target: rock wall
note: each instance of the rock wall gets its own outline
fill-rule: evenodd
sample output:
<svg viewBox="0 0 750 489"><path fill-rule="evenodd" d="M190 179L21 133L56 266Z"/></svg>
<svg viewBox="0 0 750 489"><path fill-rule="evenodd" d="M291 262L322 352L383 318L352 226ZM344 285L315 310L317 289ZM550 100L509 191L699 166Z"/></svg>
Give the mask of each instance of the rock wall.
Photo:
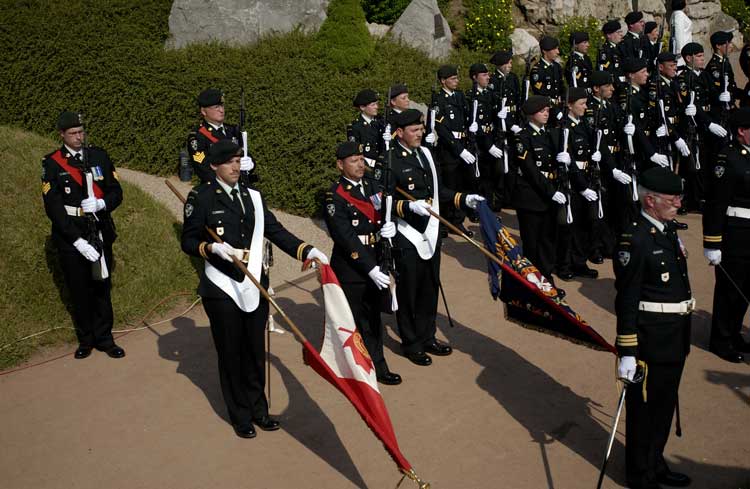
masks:
<svg viewBox="0 0 750 489"><path fill-rule="evenodd" d="M390 32L393 38L422 51L433 59L442 59L447 57L450 53L452 41L452 34L447 21L442 15L436 0L412 0L412 1L393 26Z"/></svg>

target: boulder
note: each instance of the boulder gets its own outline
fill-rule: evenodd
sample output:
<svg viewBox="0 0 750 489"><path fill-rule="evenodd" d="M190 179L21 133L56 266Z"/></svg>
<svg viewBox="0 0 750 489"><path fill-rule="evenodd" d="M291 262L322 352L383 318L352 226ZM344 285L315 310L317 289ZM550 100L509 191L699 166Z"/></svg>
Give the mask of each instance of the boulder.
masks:
<svg viewBox="0 0 750 489"><path fill-rule="evenodd" d="M393 38L423 52L433 59L444 59L450 54L452 41L452 34L448 23L441 13L436 0L413 0L390 30Z"/></svg>
<svg viewBox="0 0 750 489"><path fill-rule="evenodd" d="M180 48L193 43L216 41L234 44L250 44L267 34L288 32L298 27L308 31L317 31L325 19L329 0L174 0L169 19L170 37L165 45L171 48Z"/></svg>
<svg viewBox="0 0 750 489"><path fill-rule="evenodd" d="M516 27L510 37L512 43L512 47L514 55L519 55L524 56L528 53L530 49L537 51L539 51L539 43L537 39L525 29L517 28Z"/></svg>
<svg viewBox="0 0 750 489"><path fill-rule="evenodd" d="M703 1L689 0L685 12L692 21L693 41L700 43L705 48L707 57L711 57L710 35L719 30L730 30L735 29L733 43L737 48L741 48L743 43L743 36L738 30L738 22L734 19L721 11L721 6L718 2L710 1Z"/></svg>
<svg viewBox="0 0 750 489"><path fill-rule="evenodd" d="M368 23L367 26L369 32L372 37L377 38L381 38L385 36L390 31L390 26L382 24Z"/></svg>

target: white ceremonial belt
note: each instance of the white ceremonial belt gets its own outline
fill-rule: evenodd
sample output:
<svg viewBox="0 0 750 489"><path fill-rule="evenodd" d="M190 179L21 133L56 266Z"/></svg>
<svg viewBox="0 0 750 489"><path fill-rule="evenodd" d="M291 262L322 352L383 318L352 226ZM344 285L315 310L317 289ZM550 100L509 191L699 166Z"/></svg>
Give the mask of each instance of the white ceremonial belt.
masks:
<svg viewBox="0 0 750 489"><path fill-rule="evenodd" d="M81 207L77 207L65 205L64 207L65 207L66 212L69 216L80 217L86 215Z"/></svg>
<svg viewBox="0 0 750 489"><path fill-rule="evenodd" d="M377 241L376 236L373 234L368 234L366 235L358 235L358 238L363 245L368 245L375 244Z"/></svg>
<svg viewBox="0 0 750 489"><path fill-rule="evenodd" d="M730 217L737 217L746 219L750 219L750 209L746 208L737 207L729 206L726 211L726 215Z"/></svg>
<svg viewBox="0 0 750 489"><path fill-rule="evenodd" d="M667 313L687 315L695 310L696 302L695 298L694 298L677 303L667 303L645 302L643 301L639 302L639 310L647 312Z"/></svg>
<svg viewBox="0 0 750 489"><path fill-rule="evenodd" d="M587 165L588 165L588 161L584 161L576 160L575 162L578 169L582 170L586 169Z"/></svg>
<svg viewBox="0 0 750 489"><path fill-rule="evenodd" d="M244 263L246 264L249 262L250 254L250 249L234 249L234 256Z"/></svg>
<svg viewBox="0 0 750 489"><path fill-rule="evenodd" d="M463 132L459 132L453 131L452 134L455 139L460 139L464 137L465 135L465 133Z"/></svg>

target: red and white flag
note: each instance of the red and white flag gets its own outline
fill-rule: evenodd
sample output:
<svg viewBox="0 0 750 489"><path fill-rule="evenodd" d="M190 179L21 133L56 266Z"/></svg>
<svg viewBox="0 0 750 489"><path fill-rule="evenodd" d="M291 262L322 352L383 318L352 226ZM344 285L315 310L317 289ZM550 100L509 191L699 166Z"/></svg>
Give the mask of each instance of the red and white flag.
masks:
<svg viewBox="0 0 750 489"><path fill-rule="evenodd" d="M346 297L335 274L329 265L321 265L319 270L325 308L325 334L320 353L307 340L303 344L306 362L320 375L342 392L354 406L368 426L380 440L399 468L406 476L415 481L422 487L430 486L417 478L411 466L400 451L387 409L378 388L374 366L356 326Z"/></svg>

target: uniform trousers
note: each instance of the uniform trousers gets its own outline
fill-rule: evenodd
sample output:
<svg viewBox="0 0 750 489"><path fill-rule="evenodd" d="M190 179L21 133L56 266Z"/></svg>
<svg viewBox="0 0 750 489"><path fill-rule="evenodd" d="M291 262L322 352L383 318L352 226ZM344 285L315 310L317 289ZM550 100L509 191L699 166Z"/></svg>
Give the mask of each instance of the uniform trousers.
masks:
<svg viewBox="0 0 750 489"><path fill-rule="evenodd" d="M748 307L747 303L740 293L727 277L726 272L730 274L732 280L741 290L745 297L750 297L750 257L742 257L722 256L721 267L715 267L715 287L714 291L712 325L710 339L710 346L718 351L727 351L733 344L742 342L741 333L743 320Z"/></svg>
<svg viewBox="0 0 750 489"><path fill-rule="evenodd" d="M421 259L414 247L401 247L395 264L398 274L397 298L399 307L396 313L398 327L402 345L402 351L406 354L424 352L424 346L435 339L440 267L440 240L432 258L428 260Z"/></svg>
<svg viewBox="0 0 750 489"><path fill-rule="evenodd" d="M439 149L437 161L439 166L437 170L440 171L441 179L441 184L450 189L456 191L464 191L466 185L465 180L467 176L464 166L468 166L459 158L455 158L447 149ZM461 209L457 209L451 201L440 201L441 213L448 221L455 225L463 224L466 215Z"/></svg>
<svg viewBox="0 0 750 489"><path fill-rule="evenodd" d="M349 304L354 320L378 374L382 375L389 371L383 353L384 330L381 319L380 308L382 301L382 296L385 292L378 289L372 281L368 280L367 282L342 282L341 286Z"/></svg>
<svg viewBox="0 0 750 489"><path fill-rule="evenodd" d="M548 280L552 281L552 273L556 260L557 230L558 232L557 217L558 205L545 211L533 211L521 209L517 209L517 213L524 256L530 260Z"/></svg>

